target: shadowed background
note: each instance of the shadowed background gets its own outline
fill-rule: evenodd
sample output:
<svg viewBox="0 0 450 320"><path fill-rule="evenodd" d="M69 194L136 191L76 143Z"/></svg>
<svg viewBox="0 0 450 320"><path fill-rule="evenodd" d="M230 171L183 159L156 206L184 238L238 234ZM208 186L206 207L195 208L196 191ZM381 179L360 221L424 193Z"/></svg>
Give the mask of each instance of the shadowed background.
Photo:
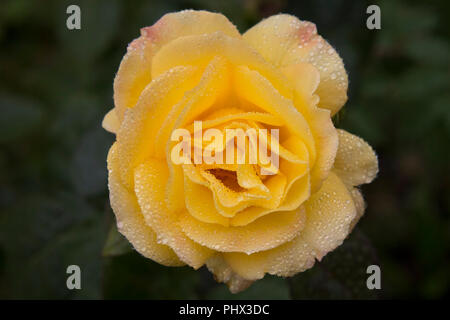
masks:
<svg viewBox="0 0 450 320"><path fill-rule="evenodd" d="M382 30L366 29L366 9L369 4L363 1L266 1L262 0L232 1L183 0L171 1L50 1L10 0L0 2L0 298L9 299L145 298L166 299L226 298L271 299L338 298L342 299L403 298L442 298L450 294L450 166L450 63L450 2L444 1L380 1ZM139 35L139 29L154 23L165 13L186 8L203 9L224 13L243 32L263 18L279 12L289 13L316 23L319 33L335 47L343 59L350 78L349 99L344 109L334 119L336 125L362 137L374 147L379 156L380 174L373 183L362 188L368 205L366 213L355 230L342 246L310 270L288 280L267 276L239 295L231 295L223 284L217 284L206 270L195 271L190 268L167 268L141 257L117 232L108 199L106 173L106 154L115 137L101 129L102 116L113 106L112 82L128 43ZM379 264L382 274L382 290L374 292L366 288L366 267L371 264ZM82 291L66 289L66 267L71 264L80 265L82 272ZM66 9L69 4L80 5L82 30L69 31L66 27Z"/></svg>

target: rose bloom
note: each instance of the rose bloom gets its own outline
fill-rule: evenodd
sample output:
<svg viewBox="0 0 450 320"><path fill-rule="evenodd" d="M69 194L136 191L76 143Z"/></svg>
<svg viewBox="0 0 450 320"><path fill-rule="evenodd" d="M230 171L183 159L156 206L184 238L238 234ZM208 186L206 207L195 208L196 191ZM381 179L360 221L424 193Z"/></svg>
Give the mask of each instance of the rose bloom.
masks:
<svg viewBox="0 0 450 320"><path fill-rule="evenodd" d="M141 29L141 36L130 43L114 81L114 107L104 118L103 127L117 136L108 154L109 188L111 205L116 216L118 229L140 254L166 266L190 266L196 269L206 265L217 281L226 283L232 292L239 292L267 273L287 277L308 269L343 242L364 212L364 200L357 186L372 181L378 172L377 158L371 147L359 137L335 128L331 119L347 101L348 79L342 60L333 48L318 34L314 24L286 14L275 15L262 21L241 35L233 24L221 14L190 10L167 14L152 26ZM279 171L271 175L260 175L262 164L175 164L171 159L171 151L176 142L171 139L172 132L180 127L192 130L193 121L202 121L203 128L244 128L279 128Z"/></svg>

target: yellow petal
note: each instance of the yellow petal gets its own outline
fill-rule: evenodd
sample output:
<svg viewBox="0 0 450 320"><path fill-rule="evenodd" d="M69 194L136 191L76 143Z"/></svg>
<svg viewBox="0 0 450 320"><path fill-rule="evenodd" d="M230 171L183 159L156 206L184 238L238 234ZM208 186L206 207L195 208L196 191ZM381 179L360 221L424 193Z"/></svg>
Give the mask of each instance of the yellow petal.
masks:
<svg viewBox="0 0 450 320"><path fill-rule="evenodd" d="M304 160L303 162L293 161L286 157L280 159L280 171L286 175L287 179L287 183L286 194L288 191L292 184L298 179L302 177L309 172L309 165L308 160L309 156L308 151L305 145L301 140L294 136L292 136L282 143L289 152L296 155L296 158Z"/></svg>
<svg viewBox="0 0 450 320"><path fill-rule="evenodd" d="M351 230L352 223L356 215L356 209L351 196L344 185L335 174L331 173L329 177L323 184L320 190L305 203L307 218L305 227L296 238L276 248L247 255L242 253L232 252L223 254L224 258L231 268L243 278L251 280L261 279L267 273L287 277L303 271L313 266L315 258L320 260L325 254L339 246Z"/></svg>
<svg viewBox="0 0 450 320"><path fill-rule="evenodd" d="M293 239L300 231L304 227L305 219L305 214L304 210L298 209L297 210L268 215L261 218L243 227L225 227L220 225L204 223L194 218L187 212L180 214L180 226L187 236L196 242L211 249L224 252L229 252L233 251L242 252L249 254L263 250L273 248Z"/></svg>
<svg viewBox="0 0 450 320"><path fill-rule="evenodd" d="M309 98L314 94L318 87L320 83L320 74L317 68L311 64L307 63L297 63L286 67L284 67L281 69L283 73L288 79L294 83L294 90L299 94L305 99Z"/></svg>
<svg viewBox="0 0 450 320"><path fill-rule="evenodd" d="M168 170L165 162L153 159L149 159L135 169L135 190L139 204L143 213L146 223L152 227L158 235L160 242L164 243L171 247L182 261L195 268L200 268L213 253L211 250L189 239L181 230L178 224L178 216L167 209L165 198L165 183L168 177Z"/></svg>
<svg viewBox="0 0 450 320"><path fill-rule="evenodd" d="M168 115L172 108L184 95L186 91L193 88L198 82L200 75L195 67L177 67L155 79L151 82L143 92L138 102L134 108L128 110L117 135L117 140L119 144L119 148L121 175L124 183L129 189L133 189L133 169L145 159L149 156L163 159L165 155L161 150L155 149L155 145L148 142L153 140L160 125Z"/></svg>
<svg viewBox="0 0 450 320"><path fill-rule="evenodd" d="M158 128L158 133L151 137L156 140L154 144L159 152L165 147L166 160L169 168L169 179L166 187L168 207L172 210L179 210L184 207L183 194L183 181L182 168L178 165L174 165L171 158L171 152L176 142L171 141L169 137L173 129L181 128L195 119L200 114L206 111L218 100L223 97L228 90L229 81L228 72L228 66L226 60L220 57L215 57L208 65L198 85L185 95L181 102L172 109L165 120L161 120L162 126L156 122L154 125Z"/></svg>
<svg viewBox="0 0 450 320"><path fill-rule="evenodd" d="M229 288L230 292L235 293L241 292L249 287L253 282L245 279L240 276L233 271L228 265L220 253L218 253L211 257L207 262L207 267L209 271L213 274L216 281L225 283Z"/></svg>
<svg viewBox="0 0 450 320"><path fill-rule="evenodd" d="M310 180L308 174L308 164L288 161L286 158L280 159L280 170L282 175L286 177L286 182L283 182L283 186L279 185L273 188L271 180L266 182L273 197L270 201L277 205L263 206L264 202L260 200L254 201L254 206L246 208L232 216L231 225L236 226L243 226L265 215L273 212L293 210L297 208L309 197L310 191ZM296 158L303 159L308 159L308 153L304 144L298 138L292 137L283 143L287 152L294 154ZM279 199L275 203L274 199Z"/></svg>
<svg viewBox="0 0 450 320"><path fill-rule="evenodd" d="M127 53L122 60L118 71L114 81L114 102L118 118L121 123L123 119L126 109L134 107L137 102L142 91L151 82L151 63L154 53L153 44L151 38L141 36L130 43L127 49Z"/></svg>
<svg viewBox="0 0 450 320"><path fill-rule="evenodd" d="M178 12L166 14L152 26L141 29L141 36L130 43L126 54L122 61L114 82L114 101L117 109L119 120L122 121L126 109L131 108L136 104L143 89L152 81L151 72L152 61L155 54L165 45L175 39L189 35L196 35L210 33L219 31L231 37L240 37L239 33L235 27L226 17L221 14L204 11L185 10Z"/></svg>
<svg viewBox="0 0 450 320"><path fill-rule="evenodd" d="M310 179L309 175L303 175L305 176L300 176L295 179L289 187L289 190L286 195L282 204L279 208L279 210L292 210L298 207L304 203L309 197L311 193L311 186Z"/></svg>
<svg viewBox="0 0 450 320"><path fill-rule="evenodd" d="M262 21L247 31L243 36L244 40L257 50L265 59L274 65L279 68L288 67L297 63L310 63L316 67L320 73L320 83L316 93L320 96L319 107L329 109L333 115L344 105L347 99L348 78L342 60L332 46L327 43L321 36L317 35L317 30L313 23L305 21L301 21L296 17L284 14L279 14L268 18Z"/></svg>
<svg viewBox="0 0 450 320"><path fill-rule="evenodd" d="M235 90L239 96L268 112L277 116L285 121L286 125L292 133L304 142L308 148L310 158L310 162L314 162L315 156L314 140L308 124L300 112L295 107L292 102L284 97L259 73L244 66L236 67L234 82Z"/></svg>
<svg viewBox="0 0 450 320"><path fill-rule="evenodd" d="M184 264L177 256L171 248L163 244L158 243L156 235L152 228L147 225L141 212L135 195L129 192L122 184L120 179L118 163L117 144L113 144L108 154L108 159L109 185L111 205L116 217L118 229L132 244L137 251L146 257L151 259L161 264L169 266L180 266Z"/></svg>
<svg viewBox="0 0 450 320"><path fill-rule="evenodd" d="M191 35L198 35L211 33L219 31L230 37L240 38L241 36L239 32L233 24L222 14L201 10L197 11L193 10L184 10L179 12L169 13L160 18L160 19L154 26L143 28L143 33L148 36L155 38L156 43L161 46L175 39Z"/></svg>
<svg viewBox="0 0 450 320"><path fill-rule="evenodd" d="M255 112L240 112L236 113L231 113L223 115L202 122L202 129L204 130L209 128L216 127L222 124L235 120L251 120L270 125L279 127L285 125L282 121L273 115L267 113ZM190 125L187 129L191 132L195 131L194 130L194 126ZM224 110L223 108L219 110Z"/></svg>
<svg viewBox="0 0 450 320"><path fill-rule="evenodd" d="M187 177L192 181L196 183L204 186L208 186L208 183L203 177L200 173L201 172L199 166L197 166L193 164L182 164L184 175Z"/></svg>
<svg viewBox="0 0 450 320"><path fill-rule="evenodd" d="M273 249L259 252L249 255L237 252L223 253L223 257L233 271L245 279L251 280L255 280L263 278L265 273L286 277L292 276L299 272L305 271L313 266L315 261L313 248L304 240L301 234L293 240Z"/></svg>
<svg viewBox="0 0 450 320"><path fill-rule="evenodd" d="M260 207L252 206L241 211L236 213L230 220L230 225L233 226L245 226L253 222L257 219L275 211L279 211L277 207L277 209L269 209Z"/></svg>
<svg viewBox="0 0 450 320"><path fill-rule="evenodd" d="M361 192L356 188L352 188L349 190L356 208L356 215L351 224L351 229L353 229L360 219L364 214L364 213L366 206L364 199Z"/></svg>
<svg viewBox="0 0 450 320"><path fill-rule="evenodd" d="M263 59L257 52L242 40L230 37L220 32L193 36L188 36L176 39L162 48L154 57L152 65L152 77L155 77L176 66L185 65L194 65L203 68L215 57L220 56L224 57L233 65L244 65L253 70L256 70L274 86L281 94L287 98L292 98L292 87L281 72Z"/></svg>
<svg viewBox="0 0 450 320"><path fill-rule="evenodd" d="M209 182L209 186L213 192L215 201L222 207L230 208L234 212L238 210L237 207L242 209L251 205L255 205L267 208L277 208L284 194L286 179L284 175L280 173L267 179L265 185L266 189L257 188L241 191L236 191L227 186L220 180L214 176L214 174L202 170L201 175Z"/></svg>
<svg viewBox="0 0 450 320"><path fill-rule="evenodd" d="M307 121L311 129L316 146L317 156L314 163L310 163L312 192L316 192L320 187L323 181L328 175L333 165L338 146L338 135L331 119L329 110L317 107L314 93L319 82L320 75L316 68L309 64L299 63L283 70L285 74L295 85L295 92L294 101L296 108L300 111Z"/></svg>
<svg viewBox="0 0 450 320"><path fill-rule="evenodd" d="M197 183L193 182L190 178L185 176L184 183L184 195L186 206L186 208L191 215L195 218L206 223L216 223L225 226L229 226L229 219L218 213L212 200L211 191L206 187Z"/></svg>
<svg viewBox="0 0 450 320"><path fill-rule="evenodd" d="M325 255L340 245L347 236L351 230L350 226L356 215L356 208L351 195L342 181L335 174L331 172L329 176L324 182L320 190L312 195L305 203L307 215L307 221L305 229L302 232L302 236L307 243L316 251L316 258L320 260Z"/></svg>
<svg viewBox="0 0 450 320"><path fill-rule="evenodd" d="M337 132L331 120L330 115L328 110L312 106L309 112L303 113L308 120L313 134L316 147L316 159L314 163L310 168L311 174L311 178L312 192L316 192L328 175L333 166L334 161L338 147L338 137Z"/></svg>
<svg viewBox="0 0 450 320"><path fill-rule="evenodd" d="M120 122L117 116L117 114L115 108L114 108L108 112L103 119L102 123L102 127L106 130L112 133L117 133L118 130L120 126Z"/></svg>
<svg viewBox="0 0 450 320"><path fill-rule="evenodd" d="M242 164L237 166L236 177L237 175L237 181L239 185L243 188L249 189L256 188L263 192L268 192L269 190L263 183L260 178L257 174L253 165L247 164Z"/></svg>
<svg viewBox="0 0 450 320"><path fill-rule="evenodd" d="M293 143L291 147L294 147L293 144L297 144L301 145L301 150L299 154L294 153L292 152L281 144L279 142L276 138L274 140L271 134L267 131L267 138L263 135L258 138L260 138L258 142L259 146L265 146L269 151L272 147L273 149L270 151L276 153L275 150L278 150L278 156L287 160L292 163L299 164L307 164L309 160L308 154L309 154L307 149L302 141L295 136L291 136L288 140ZM259 125L257 128L261 128ZM298 147L296 151L299 151Z"/></svg>
<svg viewBox="0 0 450 320"><path fill-rule="evenodd" d="M370 183L376 176L378 172L378 160L376 155L372 148L362 139L343 130L338 130L339 140L339 146L334 164L333 170L342 180L347 186L356 186L361 184Z"/></svg>
<svg viewBox="0 0 450 320"><path fill-rule="evenodd" d="M307 164L295 162L291 162L282 158L280 161L280 167L282 176L286 176L286 180L281 180L280 177L272 177L266 180L266 185L262 184L260 188L268 188L272 197L267 200L257 199L252 201L251 199L241 199L238 205L231 207L224 207L210 192L204 192L203 201L209 205L214 200L215 207L221 215L232 218L230 222L232 226L244 226L265 215L277 211L287 211L294 210L308 198L310 193L310 181L308 176L304 176L308 173L308 168ZM302 142L294 137L292 137L282 143L286 146L286 152L294 154L296 158L303 159L308 159L308 152ZM191 169L186 173L194 181L205 186L209 186L207 182L199 172L194 175L195 168L190 165ZM230 167L225 170L237 171L238 183L240 178L238 167L242 170L245 165L240 165L233 169ZM228 192L221 191L217 191L227 196ZM245 187L243 181L240 186ZM292 156L285 158L294 158Z"/></svg>
<svg viewBox="0 0 450 320"><path fill-rule="evenodd" d="M231 218L230 225L233 226L244 226L254 221L259 218L269 214L274 214L275 216L278 212L289 211L293 210L297 208L305 201L309 198L310 193L310 189L309 176L303 176L294 181L290 187L288 192L280 206L276 208L270 209L254 206L245 209L239 212L233 217Z"/></svg>
<svg viewBox="0 0 450 320"><path fill-rule="evenodd" d="M190 164L188 165L183 165L184 174L193 182L198 184L206 188L202 194L202 207L207 208L213 208L207 210L213 210L221 215L226 218L233 217L237 212L241 210L246 206L251 204L241 202L238 206L234 207L226 207L222 206L215 195L210 188L210 182L205 178L205 174L203 171L205 166L201 165L195 166ZM202 218L198 217L199 220L203 221ZM228 225L228 222L221 224ZM225 170L230 170L230 168L226 168ZM183 199L185 199L184 196L183 194ZM188 201L187 199L184 201ZM195 214L192 215L196 216Z"/></svg>
<svg viewBox="0 0 450 320"><path fill-rule="evenodd" d="M194 201L191 200L191 195L186 193L185 196L185 201L190 213L196 218L201 221L212 223L218 223L227 226L230 224L230 218L236 215L236 213L244 212L250 209L259 209L258 213L263 210L268 211L269 209L258 207L253 207L251 201L241 202L238 206L229 208L222 206L213 193L209 188L210 186L209 182L202 176L200 166L188 165L183 165L185 177L189 178L193 182L203 187L204 188L196 188L202 194ZM216 219L212 217L219 213L224 219ZM252 220L239 225L245 225L257 218L253 218ZM188 207L192 206L190 210ZM191 209L196 211L194 213ZM270 210L271 213L274 210ZM268 193L270 194L270 189Z"/></svg>

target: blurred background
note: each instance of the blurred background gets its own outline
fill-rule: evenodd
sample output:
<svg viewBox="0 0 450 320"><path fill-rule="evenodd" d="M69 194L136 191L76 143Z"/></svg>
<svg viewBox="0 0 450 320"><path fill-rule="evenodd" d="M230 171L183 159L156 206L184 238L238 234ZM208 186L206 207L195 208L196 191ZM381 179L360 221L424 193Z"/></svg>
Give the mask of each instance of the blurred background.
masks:
<svg viewBox="0 0 450 320"><path fill-rule="evenodd" d="M450 86L450 1L383 1L373 2L341 0L290 1L280 0L213 1L209 0L69 1L4 0L0 5L0 299L102 299L198 299L242 298L253 299L303 299L442 298L450 295ZM379 155L380 173L373 183L362 188L369 208L355 230L343 245L310 270L287 280L268 276L239 295L231 295L223 284L217 284L206 270L163 267L138 255L117 232L108 198L106 174L106 154L115 137L101 128L102 116L113 106L112 87L113 79L128 43L139 35L139 28L153 24L165 13L187 8L206 9L223 13L243 32L266 16L282 12L316 23L319 33L335 47L344 60L350 79L349 99L344 110L334 118L336 125L362 137L372 145ZM366 287L366 267L376 263L382 268L382 290L369 291ZM66 285L66 267L72 264L80 265L82 290L67 290ZM381 30L366 29L366 6L376 3L381 7ZM77 3L81 9L81 30L70 31L66 27L66 7Z"/></svg>

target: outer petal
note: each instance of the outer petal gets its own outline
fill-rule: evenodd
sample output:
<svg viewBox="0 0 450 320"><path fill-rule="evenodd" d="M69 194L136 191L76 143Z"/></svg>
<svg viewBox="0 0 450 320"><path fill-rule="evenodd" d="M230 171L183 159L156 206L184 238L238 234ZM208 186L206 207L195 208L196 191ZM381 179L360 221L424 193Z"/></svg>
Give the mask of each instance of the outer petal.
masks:
<svg viewBox="0 0 450 320"><path fill-rule="evenodd" d="M132 190L133 186L133 171L134 167L143 162L146 157L151 156L160 158L164 158L165 154L159 150L155 149L154 144L148 142L153 140L161 124L178 101L182 99L186 91L191 89L197 85L200 75L196 68L190 67L177 67L155 79L149 84L142 94L136 106L128 111L117 135L117 139L119 146L121 173L122 179L125 185Z"/></svg>
<svg viewBox="0 0 450 320"><path fill-rule="evenodd" d="M351 224L351 229L353 229L363 215L365 210L366 206L364 199L361 192L356 188L351 188L350 193L351 195L356 208L356 215Z"/></svg>
<svg viewBox="0 0 450 320"><path fill-rule="evenodd" d="M291 276L299 272L305 271L313 266L315 261L313 248L306 242L300 233L295 239L276 248L270 250L258 252L250 255L234 252L223 254L225 260L234 271L242 277L249 280L255 280L263 278L265 273L286 277Z"/></svg>
<svg viewBox="0 0 450 320"><path fill-rule="evenodd" d="M184 265L170 247L157 243L157 237L152 228L148 226L145 222L134 194L128 192L121 182L119 172L117 148L117 144L113 144L109 151L108 158L109 183L110 197L111 205L116 216L119 231L131 242L136 250L144 256L164 265L171 266L179 266Z"/></svg>
<svg viewBox="0 0 450 320"><path fill-rule="evenodd" d="M235 252L231 253L224 253L224 257L233 270L244 278L251 280L261 279L267 273L282 276L291 276L313 266L315 258L320 260L325 254L339 246L351 230L351 225L356 215L356 209L351 196L344 185L335 174L331 173L329 177L323 184L320 190L305 203L307 214L306 226L296 238L291 241L273 249L259 252L249 255Z"/></svg>
<svg viewBox="0 0 450 320"><path fill-rule="evenodd" d="M127 53L123 59L114 82L114 99L117 115L120 121L122 121L125 110L135 105L142 91L152 79L151 74L152 59L161 47L175 39L189 35L196 35L210 33L219 31L231 37L241 37L235 26L223 15L206 11L200 11L186 10L178 12L166 14L152 26L141 29L141 37L131 42L127 49Z"/></svg>
<svg viewBox="0 0 450 320"><path fill-rule="evenodd" d="M292 98L292 87L281 72L267 61L257 52L245 42L240 39L232 38L220 32L193 36L188 36L176 39L162 48L154 57L152 65L152 73L153 77L157 76L176 66L185 65L194 65L204 67L216 56L221 56L225 58L235 66L244 65L252 70L256 70L266 79L284 96L288 98Z"/></svg>
<svg viewBox="0 0 450 320"><path fill-rule="evenodd" d="M151 74L150 70L151 66L151 61L154 54L153 44L151 38L141 36L130 43L127 49L127 53L122 60L118 71L114 81L114 101L115 107L114 109L120 122L123 120L125 110L128 108L134 107L142 91L151 81Z"/></svg>
<svg viewBox="0 0 450 320"><path fill-rule="evenodd" d="M155 230L161 242L166 244L172 248L181 260L195 268L200 268L213 253L211 250L196 243L184 235L177 222L178 218L176 214L171 213L166 207L165 194L165 185L168 175L168 170L164 161L150 159L137 167L135 171L135 191L146 222L149 225Z"/></svg>
<svg viewBox="0 0 450 320"><path fill-rule="evenodd" d="M237 293L242 291L248 288L248 287L254 282L243 278L233 271L228 265L219 252L207 261L207 267L209 271L213 274L217 282L221 282L226 283L232 293Z"/></svg>
<svg viewBox="0 0 450 320"><path fill-rule="evenodd" d="M117 133L117 130L118 132L120 126L120 122L118 118L114 108L108 112L105 116L102 122L102 127L106 130L112 133Z"/></svg>
<svg viewBox="0 0 450 320"><path fill-rule="evenodd" d="M314 94L320 81L320 75L316 68L310 64L300 63L283 69L285 74L295 85L294 103L296 107L306 119L311 129L316 146L317 154L316 160L311 169L311 177L312 191L315 192L320 188L322 182L328 175L332 168L338 147L338 135L331 119L329 110L317 107L317 96Z"/></svg>
<svg viewBox="0 0 450 320"><path fill-rule="evenodd" d="M197 35L211 33L219 31L231 37L241 38L239 31L223 14L200 10L199 11L191 10L183 10L177 12L165 14L154 26L144 28L146 35L156 39L157 44L162 45L181 37L192 35Z"/></svg>
<svg viewBox="0 0 450 320"><path fill-rule="evenodd" d="M307 214L307 224L302 233L302 235L306 242L314 248L316 252L316 256L319 260L325 255L340 245L347 236L351 230L350 226L357 213L356 208L351 195L344 184L332 171L329 176L324 182L320 190L311 196L305 203Z"/></svg>
<svg viewBox="0 0 450 320"><path fill-rule="evenodd" d="M280 14L268 18L262 21L247 31L243 36L244 39L262 54L265 59L273 64L277 67L287 67L301 62L306 63L310 63L319 69L321 80L317 92L320 98L319 106L328 109L334 114L344 105L347 99L347 94L348 80L342 60L333 48L321 36L317 35L317 30L313 23L305 21L301 21L296 17L284 14Z"/></svg>
<svg viewBox="0 0 450 320"><path fill-rule="evenodd" d="M235 251L249 254L263 250L271 249L295 238L304 227L305 221L305 213L303 209L299 208L297 210L272 214L262 217L251 223L245 226L239 227L226 227L216 224L205 223L193 218L190 214L186 212L181 215L179 223L182 229L189 238L202 245L215 250L225 252Z"/></svg>
<svg viewBox="0 0 450 320"><path fill-rule="evenodd" d="M364 140L343 130L338 130L339 140L339 146L336 157L333 170L342 180L346 185L350 187L371 182L376 176L378 172L378 162L377 157L371 146L367 144Z"/></svg>

